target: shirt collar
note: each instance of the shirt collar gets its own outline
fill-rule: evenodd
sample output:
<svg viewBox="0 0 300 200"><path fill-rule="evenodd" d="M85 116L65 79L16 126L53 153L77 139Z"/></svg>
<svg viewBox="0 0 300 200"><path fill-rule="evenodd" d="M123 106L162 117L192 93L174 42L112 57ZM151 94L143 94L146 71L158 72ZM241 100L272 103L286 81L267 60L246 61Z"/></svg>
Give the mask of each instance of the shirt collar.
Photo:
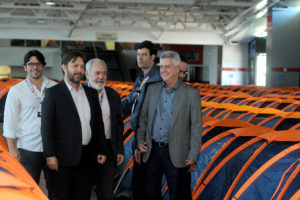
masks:
<svg viewBox="0 0 300 200"><path fill-rule="evenodd" d="M158 67L154 64L151 69L147 74L143 74L142 72L143 76L143 77L150 76L152 76L154 73L156 67Z"/></svg>
<svg viewBox="0 0 300 200"><path fill-rule="evenodd" d="M47 83L48 85L49 79L44 76L42 76L42 82L41 89L43 90L44 87L46 87ZM29 81L30 84L36 88L36 87L37 86L33 85L32 84L29 79L27 75L26 79L28 83Z"/></svg>
<svg viewBox="0 0 300 200"><path fill-rule="evenodd" d="M70 85L66 79L64 79L64 81L70 91L73 89L75 90L75 88L74 88ZM81 90L83 87L81 83L80 84L78 90Z"/></svg>
<svg viewBox="0 0 300 200"><path fill-rule="evenodd" d="M106 93L105 88L105 86L101 91L99 95L99 96L103 95L104 97Z"/></svg>
<svg viewBox="0 0 300 200"><path fill-rule="evenodd" d="M180 82L181 82L181 79L178 79L178 80L174 86L169 90L173 91L178 90ZM163 82L163 87L167 88L167 86L164 80Z"/></svg>
<svg viewBox="0 0 300 200"><path fill-rule="evenodd" d="M47 84L49 80L49 79L44 76L42 76L42 83L43 83ZM29 78L28 77L27 75L26 80L30 82Z"/></svg>

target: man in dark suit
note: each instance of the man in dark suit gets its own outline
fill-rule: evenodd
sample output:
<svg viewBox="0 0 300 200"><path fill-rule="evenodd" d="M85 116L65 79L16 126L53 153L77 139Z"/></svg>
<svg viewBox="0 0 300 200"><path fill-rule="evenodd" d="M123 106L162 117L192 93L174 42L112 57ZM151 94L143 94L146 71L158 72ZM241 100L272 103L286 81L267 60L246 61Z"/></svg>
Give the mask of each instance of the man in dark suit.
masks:
<svg viewBox="0 0 300 200"><path fill-rule="evenodd" d="M123 134L124 125L123 124L121 109L121 100L119 95L116 91L109 87L106 87L107 73L107 67L106 63L102 59L95 58L87 62L86 67L86 76L89 81L88 81L87 85L97 90L98 92L98 97L102 112L102 116L104 124L107 148L107 157L106 162L102 165L96 164L96 171L95 176L96 180L96 190L97 198L103 200L113 200L114 197L113 192L113 179L114 175L115 167L120 165L124 159Z"/></svg>
<svg viewBox="0 0 300 200"><path fill-rule="evenodd" d="M86 200L90 200L90 173L93 160L97 160L101 165L106 161L104 128L99 104L97 91L81 84L80 82L84 74L84 60L83 55L79 52L67 52L62 59L62 69L64 73L64 80L52 88L47 89L45 97L42 106L41 132L44 151L44 155L47 160L47 164L50 169L49 184L51 188L49 192L50 199L65 200L71 199Z"/></svg>
<svg viewBox="0 0 300 200"><path fill-rule="evenodd" d="M187 85L177 77L180 70L180 58L178 53L171 51L165 51L160 56L160 72L163 82L153 84L149 86L146 95L140 115L137 131L137 142L140 150L143 154L143 161L145 165L146 178L145 199L154 200L161 199L161 183L163 174L165 173L168 184L170 199L186 200L191 199L190 186L190 172L195 170L201 146L201 136L202 130L200 94L198 90Z"/></svg>

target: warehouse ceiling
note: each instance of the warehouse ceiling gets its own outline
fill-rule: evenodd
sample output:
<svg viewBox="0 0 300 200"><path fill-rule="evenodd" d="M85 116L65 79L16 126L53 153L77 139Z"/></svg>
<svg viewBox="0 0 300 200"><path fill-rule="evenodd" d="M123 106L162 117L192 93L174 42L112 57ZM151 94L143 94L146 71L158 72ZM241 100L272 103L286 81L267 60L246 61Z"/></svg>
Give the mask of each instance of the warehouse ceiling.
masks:
<svg viewBox="0 0 300 200"><path fill-rule="evenodd" d="M265 0L134 0L74 0L70 1L62 0L54 0L50 1L42 0L1 0L0 5L0 37L5 38L15 37L26 39L28 38L72 40L95 40L108 39L120 41L134 41L144 37L151 40L160 41L166 38L172 38L179 37L178 41L195 37L205 37L214 41L214 36L218 36L223 42L236 40L241 41L246 38L245 32L243 37L238 35L266 16L267 9L280 1L278 0L269 1ZM204 41L203 39L195 42ZM173 33L168 35L165 33Z"/></svg>

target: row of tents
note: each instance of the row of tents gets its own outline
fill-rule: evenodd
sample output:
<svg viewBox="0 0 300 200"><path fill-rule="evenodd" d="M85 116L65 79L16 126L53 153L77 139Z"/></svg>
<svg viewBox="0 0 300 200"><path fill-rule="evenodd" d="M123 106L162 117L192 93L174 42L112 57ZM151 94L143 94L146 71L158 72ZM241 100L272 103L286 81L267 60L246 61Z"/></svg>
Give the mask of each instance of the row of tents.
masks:
<svg viewBox="0 0 300 200"><path fill-rule="evenodd" d="M251 86L247 87L241 86L218 86L196 83L187 83L200 90L202 102L203 139L196 171L191 173L191 195L194 200L199 199L248 199L300 199L300 114L295 110L285 110L280 108L297 107L299 88L268 89L260 87ZM132 145L135 133L130 128L129 121L131 116L124 116L124 140L125 158L123 164L117 168L115 177L116 185L114 193L118 197L130 197L132 172L133 168ZM21 170L22 174L26 174L20 165L16 161L11 165L4 165L1 161L2 157L14 160L7 152L7 147L3 138L0 142L0 172L10 175L27 184L32 182L31 176L21 177L17 176L16 172ZM117 90L123 100L130 92L133 84L126 82L108 81L107 85ZM1 82L0 91L1 96L0 103L5 97L4 90L6 83L8 88L21 80L8 79ZM162 180L162 193L165 200L169 199L166 179ZM39 189L33 183L31 195L40 195ZM17 188L20 193L22 187L10 185L2 188ZM0 185L8 185L6 179L0 178ZM281 104L282 102L290 104L285 106L276 106L270 107L270 105ZM259 103L266 106L255 106ZM40 199L46 198L41 194ZM267 95L278 95L277 97ZM265 101L272 101L270 104Z"/></svg>

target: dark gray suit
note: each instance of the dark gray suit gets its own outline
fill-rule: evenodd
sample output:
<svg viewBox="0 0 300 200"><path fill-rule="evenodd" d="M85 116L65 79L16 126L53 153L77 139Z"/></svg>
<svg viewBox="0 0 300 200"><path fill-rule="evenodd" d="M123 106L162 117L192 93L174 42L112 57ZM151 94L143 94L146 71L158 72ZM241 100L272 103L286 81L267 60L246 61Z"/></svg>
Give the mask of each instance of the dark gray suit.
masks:
<svg viewBox="0 0 300 200"><path fill-rule="evenodd" d="M179 86L176 94L173 114L167 143L162 143L154 142L153 137L153 133L154 121L158 116L156 108L159 101L163 85L162 81L149 86L143 105L139 120L139 124L137 130L137 139L138 145L147 141L147 152L143 154L143 161L145 164L145 171L147 184L145 190L145 199L161 199L161 195L160 193L162 177L163 173L165 173L169 188L170 200L184 199L186 200L191 199L190 186L190 173L187 172L186 160L193 160L197 162L200 151L202 137L201 104L200 94L199 90L192 88L179 80Z"/></svg>
<svg viewBox="0 0 300 200"><path fill-rule="evenodd" d="M200 91L181 82L179 86L173 116L173 120L169 137L169 148L171 161L175 167L179 168L186 167L186 159L191 159L197 162L200 151L202 136L201 138L202 131L201 106ZM137 130L137 136L138 144L145 142L147 142L148 152L143 155L143 162L146 163L150 155L152 144L152 131L156 107L163 84L161 82L149 86L139 120L139 126Z"/></svg>

